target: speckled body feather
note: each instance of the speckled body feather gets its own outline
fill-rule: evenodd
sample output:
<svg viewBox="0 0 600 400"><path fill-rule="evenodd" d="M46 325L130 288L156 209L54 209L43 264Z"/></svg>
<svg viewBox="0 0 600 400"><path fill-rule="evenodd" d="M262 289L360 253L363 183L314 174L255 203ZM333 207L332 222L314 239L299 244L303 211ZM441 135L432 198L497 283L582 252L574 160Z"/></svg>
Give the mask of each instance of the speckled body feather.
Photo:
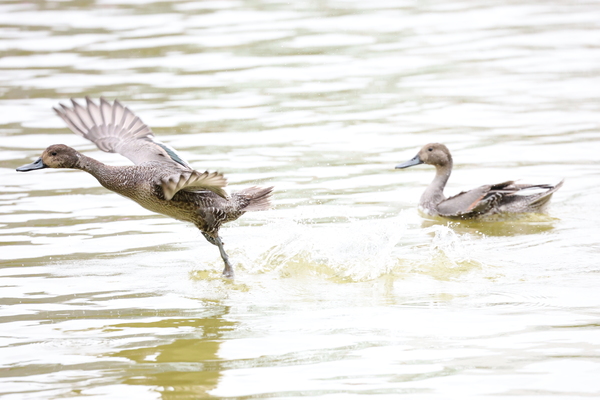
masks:
<svg viewBox="0 0 600 400"><path fill-rule="evenodd" d="M211 236L217 236L220 226L224 223L236 220L247 211L254 211L257 203L262 203L258 210L269 208L269 197L273 188L265 188L251 187L224 198L209 190L180 190L170 199L165 198L162 187L147 177L169 176L172 172L171 166L156 161L145 163L139 166L109 166L80 154L79 168L93 175L101 185L110 190L134 201L148 210L183 221L191 222L203 232ZM253 209L247 209L253 204Z"/></svg>

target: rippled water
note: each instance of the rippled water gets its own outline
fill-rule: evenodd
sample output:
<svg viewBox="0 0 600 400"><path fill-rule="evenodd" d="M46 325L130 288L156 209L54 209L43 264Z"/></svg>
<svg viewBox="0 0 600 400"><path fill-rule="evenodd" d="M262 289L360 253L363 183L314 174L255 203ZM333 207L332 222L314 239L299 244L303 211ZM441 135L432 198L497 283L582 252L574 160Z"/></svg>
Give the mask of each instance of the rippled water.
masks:
<svg viewBox="0 0 600 400"><path fill-rule="evenodd" d="M81 0L75 1L6 1L0 4L0 245L0 395L7 399L102 398L106 399L273 398L383 398L571 398L600 396L600 313L599 156L600 21L597 2L470 2L328 1L320 2ZM219 278L223 266L218 253L194 227L151 213L99 186L95 179L81 171L51 170L17 173L13 169L36 158L49 144L64 143L113 166L129 162L118 155L104 153L70 132L50 108L59 102L86 96L121 99L196 168L224 171L232 189L258 184L276 186L274 210L246 215L221 231L238 274L234 283ZM489 223L448 222L420 216L415 205L434 172L426 166L394 171L395 164L413 157L421 144L444 141L454 153L455 169L446 193L510 179L553 184L566 178L547 215Z"/></svg>

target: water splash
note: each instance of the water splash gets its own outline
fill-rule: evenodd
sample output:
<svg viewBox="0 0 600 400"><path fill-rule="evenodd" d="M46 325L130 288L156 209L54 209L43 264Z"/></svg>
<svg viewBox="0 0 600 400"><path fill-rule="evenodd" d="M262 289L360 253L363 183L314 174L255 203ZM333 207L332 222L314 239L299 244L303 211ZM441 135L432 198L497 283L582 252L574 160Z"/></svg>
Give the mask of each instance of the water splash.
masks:
<svg viewBox="0 0 600 400"><path fill-rule="evenodd" d="M251 273L276 273L283 277L318 276L340 283L347 282L369 281L385 275L401 276L410 273L423 273L439 279L446 279L482 266L482 262L475 259L468 249L476 239L469 235L458 234L448 226L436 225L422 230L414 229L421 221L412 213L406 212L392 218L357 220L350 220L346 223L324 224L314 224L304 219L292 219L280 220L255 229L253 236L256 241L235 255L245 270Z"/></svg>
<svg viewBox="0 0 600 400"><path fill-rule="evenodd" d="M477 240L475 236L467 234L459 234L449 225L434 225L425 230L433 237L424 255L426 259L416 265L416 269L423 273L430 275L438 279L450 279L456 276L484 266L483 262L476 259L473 250L473 246Z"/></svg>

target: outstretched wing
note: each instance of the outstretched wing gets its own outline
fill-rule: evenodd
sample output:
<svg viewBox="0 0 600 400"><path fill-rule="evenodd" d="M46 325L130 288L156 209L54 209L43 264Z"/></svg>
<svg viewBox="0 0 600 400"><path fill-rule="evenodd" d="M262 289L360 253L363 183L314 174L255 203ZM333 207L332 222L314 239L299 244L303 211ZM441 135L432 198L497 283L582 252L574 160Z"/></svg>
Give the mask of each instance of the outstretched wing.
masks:
<svg viewBox="0 0 600 400"><path fill-rule="evenodd" d="M71 98L72 108L61 104L59 108L54 108L55 112L64 120L73 132L91 141L102 151L121 154L136 164L154 161L166 162L178 166L176 173L161 179L157 179L156 184L162 187L165 198L169 201L180 190L192 191L209 190L227 199L228 195L223 188L228 184L225 178L220 172L199 172L192 169L187 162L182 159L173 148L156 140L152 131L142 120L116 100L111 104L101 97L99 106L86 96L86 107L81 105Z"/></svg>
<svg viewBox="0 0 600 400"><path fill-rule="evenodd" d="M156 140L152 131L142 120L116 100L111 104L101 97L99 106L86 96L86 108L71 98L72 108L61 104L59 108L54 108L55 112L64 120L73 132L91 141L102 151L121 154L136 164L140 164L150 161L159 161L176 163L186 168L191 168L176 152L173 148Z"/></svg>

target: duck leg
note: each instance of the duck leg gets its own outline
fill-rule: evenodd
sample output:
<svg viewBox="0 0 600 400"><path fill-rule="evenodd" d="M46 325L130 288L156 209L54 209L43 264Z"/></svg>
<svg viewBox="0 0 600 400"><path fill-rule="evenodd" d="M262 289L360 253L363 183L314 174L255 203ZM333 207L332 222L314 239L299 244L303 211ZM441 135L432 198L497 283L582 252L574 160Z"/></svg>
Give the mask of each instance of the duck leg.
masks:
<svg viewBox="0 0 600 400"><path fill-rule="evenodd" d="M234 278L234 273L233 268L229 260L229 258L224 249L222 239L218 236L217 235L216 242L220 252L220 254L225 264L225 267L222 274L223 276L224 277L232 279Z"/></svg>
<svg viewBox="0 0 600 400"><path fill-rule="evenodd" d="M233 279L234 277L234 271L232 266L229 260L229 258L224 249L222 239L218 236L212 236L204 232L201 232L204 236L211 244L215 245L219 248L220 254L224 262L225 266L223 271L222 276L226 278Z"/></svg>

